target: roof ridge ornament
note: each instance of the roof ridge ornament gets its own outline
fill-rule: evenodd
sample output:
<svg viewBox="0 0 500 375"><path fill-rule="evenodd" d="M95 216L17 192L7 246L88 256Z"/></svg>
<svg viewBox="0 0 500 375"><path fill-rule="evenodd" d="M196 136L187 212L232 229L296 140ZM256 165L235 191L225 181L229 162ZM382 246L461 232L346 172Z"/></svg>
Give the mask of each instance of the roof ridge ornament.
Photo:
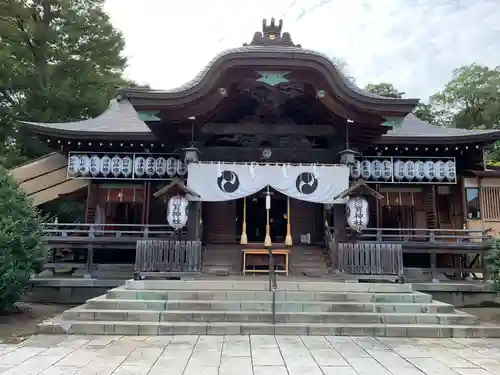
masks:
<svg viewBox="0 0 500 375"><path fill-rule="evenodd" d="M243 46L285 46L301 48L301 44L293 44L290 33L286 32L282 33L283 21L281 18L276 25L275 18L271 18L270 24L267 24L267 20L265 19L262 20L262 32L256 32L250 44L244 42Z"/></svg>

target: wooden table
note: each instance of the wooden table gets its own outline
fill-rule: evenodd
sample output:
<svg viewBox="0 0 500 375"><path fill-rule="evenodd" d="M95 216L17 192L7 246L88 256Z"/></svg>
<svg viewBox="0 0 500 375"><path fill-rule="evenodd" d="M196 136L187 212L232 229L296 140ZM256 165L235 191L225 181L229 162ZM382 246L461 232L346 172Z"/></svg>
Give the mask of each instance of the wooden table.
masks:
<svg viewBox="0 0 500 375"><path fill-rule="evenodd" d="M265 269L255 269L256 265L267 266L269 261L268 257L269 255L269 250L265 249L242 249L243 257L243 264L242 271L244 276L247 273L269 273L269 266ZM272 253L274 257L279 256L284 256L284 262L280 263L276 261L275 257L275 272L285 274L287 277L289 274L289 249L273 249ZM253 264L249 263L247 259L249 257L260 257L266 260L260 264ZM276 269L277 265L282 266L282 269ZM248 266L253 266L254 268L248 268Z"/></svg>

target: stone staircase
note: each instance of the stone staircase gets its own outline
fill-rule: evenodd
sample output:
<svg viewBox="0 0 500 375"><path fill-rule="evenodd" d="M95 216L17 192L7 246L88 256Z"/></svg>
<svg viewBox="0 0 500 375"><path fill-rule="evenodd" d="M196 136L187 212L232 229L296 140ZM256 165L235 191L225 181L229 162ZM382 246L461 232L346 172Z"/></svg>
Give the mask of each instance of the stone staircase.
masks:
<svg viewBox="0 0 500 375"><path fill-rule="evenodd" d="M500 337L500 327L481 325L477 317L458 311L451 305L432 300L430 295L412 291L411 284L388 284L332 282L303 280L299 281L279 281L276 293L276 324L273 324L272 303L272 292L268 292L268 282L264 279L254 281L248 278L231 279L226 278L214 280L159 280L127 281L125 285L111 290L105 295L88 300L86 304L68 310L58 317L39 324L39 333L143 335L199 334L239 335L244 334L393 336L402 337Z"/></svg>

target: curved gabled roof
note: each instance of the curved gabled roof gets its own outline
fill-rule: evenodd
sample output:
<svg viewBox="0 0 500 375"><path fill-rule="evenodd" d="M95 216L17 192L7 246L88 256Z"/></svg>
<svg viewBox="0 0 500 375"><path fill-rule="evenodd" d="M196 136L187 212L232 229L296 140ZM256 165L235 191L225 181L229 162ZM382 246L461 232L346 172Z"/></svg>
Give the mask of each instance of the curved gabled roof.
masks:
<svg viewBox="0 0 500 375"><path fill-rule="evenodd" d="M21 122L35 133L49 136L65 138L93 139L95 138L115 140L156 140L153 134L145 123L139 117L129 100L124 99L120 101L112 100L107 110L95 118L87 120L64 123L51 123ZM456 143L493 142L500 139L500 130L475 130L448 128L430 124L417 118L412 114L408 114L399 126L391 129L376 142L380 144L388 143L397 144L411 143L416 144L429 143Z"/></svg>
<svg viewBox="0 0 500 375"><path fill-rule="evenodd" d="M249 45L222 51L206 64L204 68L191 80L181 86L165 90L155 90L140 88L127 88L121 91L122 96L129 99L135 104L135 99L148 99L161 102L161 106L188 104L209 93L217 83L217 81L227 69L240 66L251 67L261 71L263 66L270 70L274 69L283 70L306 67L316 70L324 76L325 83L333 90L336 96L354 105L362 105L371 111L387 111L399 113L403 116L410 112L420 100L413 99L390 98L374 94L363 90L345 76L332 59L322 53L312 50L292 46L270 45Z"/></svg>

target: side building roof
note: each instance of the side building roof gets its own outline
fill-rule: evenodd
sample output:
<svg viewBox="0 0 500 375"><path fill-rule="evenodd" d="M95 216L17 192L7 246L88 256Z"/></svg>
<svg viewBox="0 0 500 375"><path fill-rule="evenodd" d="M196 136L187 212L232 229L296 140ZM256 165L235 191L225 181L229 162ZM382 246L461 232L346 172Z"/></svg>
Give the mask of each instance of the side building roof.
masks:
<svg viewBox="0 0 500 375"><path fill-rule="evenodd" d="M118 100L114 99L110 103L108 109L99 116L86 120L63 123L43 123L22 121L20 123L30 129L33 133L52 137L72 139L129 140L137 140L154 141L156 138L146 124L141 119L131 103L126 99ZM376 142L380 144L405 144L440 143L452 144L457 143L492 143L500 139L500 130L475 130L448 128L430 124L417 118L412 114L408 114L399 126L391 129Z"/></svg>

